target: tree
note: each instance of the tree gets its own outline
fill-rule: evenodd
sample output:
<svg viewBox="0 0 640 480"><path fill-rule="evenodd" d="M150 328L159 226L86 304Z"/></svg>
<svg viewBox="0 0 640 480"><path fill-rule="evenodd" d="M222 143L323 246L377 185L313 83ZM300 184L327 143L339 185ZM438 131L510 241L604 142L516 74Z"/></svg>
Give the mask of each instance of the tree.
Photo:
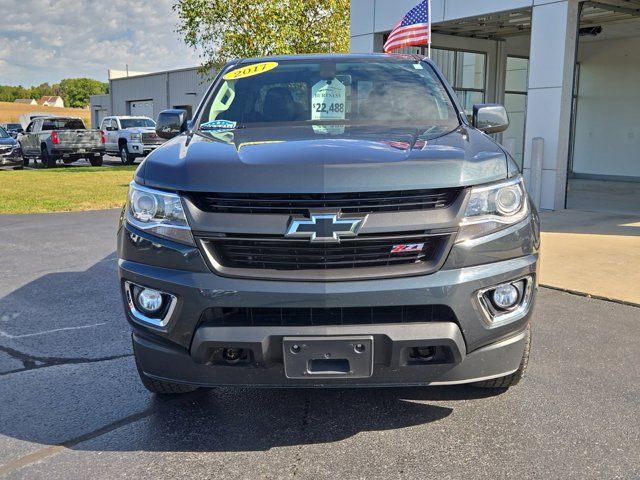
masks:
<svg viewBox="0 0 640 480"><path fill-rule="evenodd" d="M86 107L89 103L90 99L90 95L103 94L108 92L108 84L87 78L74 78L72 79L63 79L60 83L60 94L65 102L65 106L72 107Z"/></svg>
<svg viewBox="0 0 640 480"><path fill-rule="evenodd" d="M180 0L172 6L180 18L178 33L182 34L187 45L196 48L203 60L202 71L206 72L220 67L233 58L280 54L346 52L349 46L349 0Z"/></svg>

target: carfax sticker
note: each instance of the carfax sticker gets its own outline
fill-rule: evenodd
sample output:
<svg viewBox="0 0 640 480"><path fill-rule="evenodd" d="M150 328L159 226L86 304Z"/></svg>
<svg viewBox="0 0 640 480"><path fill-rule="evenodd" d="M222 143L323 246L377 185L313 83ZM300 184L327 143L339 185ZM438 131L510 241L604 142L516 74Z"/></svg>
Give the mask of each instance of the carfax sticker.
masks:
<svg viewBox="0 0 640 480"><path fill-rule="evenodd" d="M236 128L236 121L220 120L215 120L204 123L201 125L201 129L206 130L227 130Z"/></svg>
<svg viewBox="0 0 640 480"><path fill-rule="evenodd" d="M223 77L224 80L235 80L249 77L261 74L269 71L274 69L278 66L278 62L263 62L259 63L243 66L227 73Z"/></svg>
<svg viewBox="0 0 640 480"><path fill-rule="evenodd" d="M347 112L347 89L339 79L335 78L331 80L321 80L311 87L311 120L344 120Z"/></svg>

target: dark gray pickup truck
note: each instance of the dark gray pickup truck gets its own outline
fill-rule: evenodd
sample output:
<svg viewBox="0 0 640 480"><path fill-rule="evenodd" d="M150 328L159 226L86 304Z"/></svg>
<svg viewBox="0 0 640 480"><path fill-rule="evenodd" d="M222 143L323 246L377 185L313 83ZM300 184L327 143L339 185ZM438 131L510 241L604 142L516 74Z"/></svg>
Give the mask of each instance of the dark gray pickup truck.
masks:
<svg viewBox="0 0 640 480"><path fill-rule="evenodd" d="M100 130L87 130L81 118L58 117L52 116L50 117L38 117L31 121L23 133L18 135L18 139L23 153L24 165L28 166L30 160L39 158L45 168L55 167L58 160L62 160L66 164L74 162L84 157L94 166L102 166L105 150L105 141L104 136Z"/></svg>
<svg viewBox="0 0 640 480"><path fill-rule="evenodd" d="M135 359L143 384L154 393L175 393L219 385L322 387L474 384L481 387L505 388L517 384L526 368L530 343L530 324L536 292L539 239L538 217L515 162L491 136L509 125L504 107L491 104L475 105L470 121L451 88L431 61L413 55L360 55L288 56L241 60L228 64L218 75L190 123L181 109L162 112L157 123L158 136L172 139L149 155L136 171L118 233L119 276L126 315L132 327Z"/></svg>

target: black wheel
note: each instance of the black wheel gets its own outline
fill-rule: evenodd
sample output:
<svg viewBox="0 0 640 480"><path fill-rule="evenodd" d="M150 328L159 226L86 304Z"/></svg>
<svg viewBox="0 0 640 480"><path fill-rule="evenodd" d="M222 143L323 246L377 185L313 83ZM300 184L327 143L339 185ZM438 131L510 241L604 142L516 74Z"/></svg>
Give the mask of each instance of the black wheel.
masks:
<svg viewBox="0 0 640 480"><path fill-rule="evenodd" d="M54 168L56 165L56 159L50 155L46 147L46 146L43 145L41 149L41 160L44 168Z"/></svg>
<svg viewBox="0 0 640 480"><path fill-rule="evenodd" d="M102 155L98 156L90 157L89 160L90 164L95 167L99 167L103 165L103 156Z"/></svg>
<svg viewBox="0 0 640 480"><path fill-rule="evenodd" d="M138 361L137 355L134 349L134 355L136 363L136 367L141 381L144 386L149 392L161 395L171 395L189 393L198 390L198 387L194 386L162 381L148 377L143 371Z"/></svg>
<svg viewBox="0 0 640 480"><path fill-rule="evenodd" d="M492 388L505 389L517 385L524 376L528 363L530 353L531 339L531 327L529 326L526 332L526 340L525 347L521 361L518 370L511 374L506 376L474 383L474 386L482 388Z"/></svg>
<svg viewBox="0 0 640 480"><path fill-rule="evenodd" d="M28 167L30 162L30 159L27 157L23 155L23 165L24 167Z"/></svg>
<svg viewBox="0 0 640 480"><path fill-rule="evenodd" d="M120 147L120 158L123 165L129 165L133 164L135 160L135 156L131 154L128 150L126 143L122 143Z"/></svg>

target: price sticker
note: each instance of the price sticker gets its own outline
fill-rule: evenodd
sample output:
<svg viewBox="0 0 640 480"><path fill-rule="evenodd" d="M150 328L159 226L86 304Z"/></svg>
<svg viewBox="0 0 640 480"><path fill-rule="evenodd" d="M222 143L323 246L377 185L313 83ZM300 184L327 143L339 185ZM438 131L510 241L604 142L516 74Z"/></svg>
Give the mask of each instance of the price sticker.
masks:
<svg viewBox="0 0 640 480"><path fill-rule="evenodd" d="M344 84L337 79L322 80L313 85L312 90L311 109L311 120L328 120L345 119L346 113L346 88Z"/></svg>

